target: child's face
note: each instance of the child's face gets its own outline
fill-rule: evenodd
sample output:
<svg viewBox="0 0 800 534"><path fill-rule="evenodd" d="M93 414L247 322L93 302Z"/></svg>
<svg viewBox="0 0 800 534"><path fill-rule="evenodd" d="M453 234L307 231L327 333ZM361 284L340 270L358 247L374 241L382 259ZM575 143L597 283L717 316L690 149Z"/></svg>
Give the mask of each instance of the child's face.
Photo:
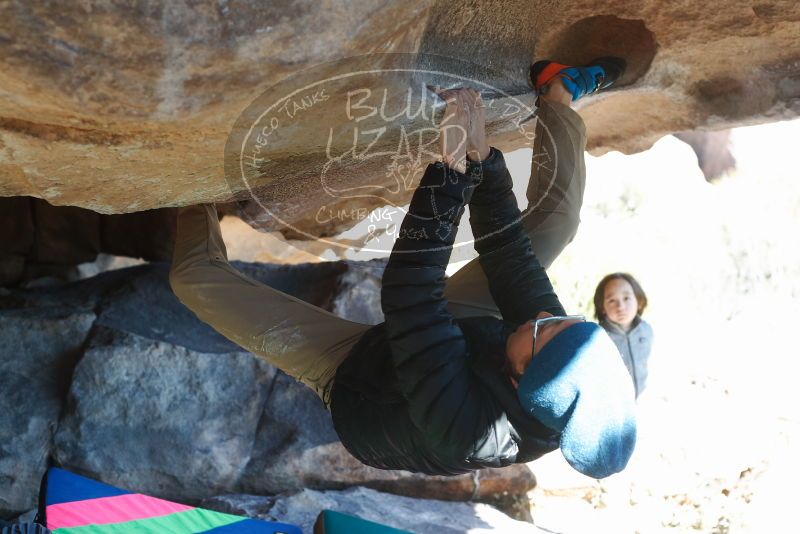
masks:
<svg viewBox="0 0 800 534"><path fill-rule="evenodd" d="M630 283L624 279L619 278L610 280L606 285L604 291L604 312L608 319L620 325L627 326L633 321L637 313L638 307L638 302L633 289Z"/></svg>

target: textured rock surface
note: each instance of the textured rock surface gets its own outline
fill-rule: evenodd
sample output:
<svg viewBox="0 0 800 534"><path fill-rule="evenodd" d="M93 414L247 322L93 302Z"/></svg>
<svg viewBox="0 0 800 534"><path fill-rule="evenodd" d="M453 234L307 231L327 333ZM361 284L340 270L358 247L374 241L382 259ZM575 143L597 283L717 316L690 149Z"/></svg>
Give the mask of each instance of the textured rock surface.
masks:
<svg viewBox="0 0 800 534"><path fill-rule="evenodd" d="M443 534L495 532L514 534L546 532L531 524L514 520L487 504L458 503L397 496L359 487L343 491L316 491L307 489L292 495L267 498L244 495L225 495L203 501L203 506L223 512L295 524L300 526L304 532L312 532L314 523L320 510L326 509L348 514L396 528L420 534Z"/></svg>
<svg viewBox="0 0 800 534"><path fill-rule="evenodd" d="M339 278L337 291L332 303L332 311L339 316L366 324L378 324L384 320L380 299L380 290L382 274L385 267L385 262L380 260L365 261L351 264L346 272Z"/></svg>
<svg viewBox="0 0 800 534"><path fill-rule="evenodd" d="M55 438L55 458L61 464L83 472L101 475L105 482L139 491L154 493L173 498L194 499L235 486L249 459L259 420L275 370L246 352L221 354L201 353L114 330L101 328L93 334L88 348L74 372L67 409Z"/></svg>
<svg viewBox="0 0 800 534"><path fill-rule="evenodd" d="M68 3L55 10L45 2L5 2L0 5L0 194L41 196L54 203L87 207L103 213L118 213L230 198L231 194L224 176L223 155L226 139L238 115L264 90L287 76L326 61L369 52L425 52L459 57L474 62L473 67L444 62L442 66L516 92L531 58L548 56L568 62L583 61L597 54L623 54L631 65L623 88L583 103L592 150L641 150L663 134L706 126L715 128L797 116L800 106L800 4L789 0L748 1L744 0L609 2L582 0L532 4L526 0L482 0L456 5L444 0L356 0L321 4L308 0L265 4L252 0L210 2ZM321 206L318 177L307 176L311 156L320 148L300 134L275 154L278 170L263 179L275 213L304 229L331 232L353 221L321 222L313 216ZM379 166L343 166L336 177L340 186L355 187L371 183ZM524 138L505 121L490 119L491 140L505 150L523 145ZM327 207L368 208L378 204L375 198L339 199ZM340 109L314 117L319 124L344 126ZM396 200L407 199L411 191L402 191ZM495 78L482 67L505 74Z"/></svg>
<svg viewBox="0 0 800 534"><path fill-rule="evenodd" d="M178 500L194 500L225 492L276 493L310 488L341 489L357 485L418 497L459 500L476 499L504 504L535 486L535 477L525 464L455 477L430 477L403 472L377 470L358 463L339 443L327 410L309 389L222 338L179 303L169 289L165 264L152 264L107 272L94 278L56 288L4 291L0 296L0 366L4 396L8 386L15 411L0 413L0 496L0 513L20 512L34 506L39 479L50 454L65 467L126 488ZM383 266L380 260L358 264L332 262L288 267L237 263L242 272L331 310L341 301L363 321L376 322L377 293L369 291Z"/></svg>
<svg viewBox="0 0 800 534"><path fill-rule="evenodd" d="M47 459L52 446L52 440L66 396L72 370L95 318L93 313L78 313L62 316L41 310L37 313L31 313L27 310L4 310L0 304L0 394L3 398L0 413L0 513L11 511L18 513L33 507L39 483L47 465Z"/></svg>
<svg viewBox="0 0 800 534"><path fill-rule="evenodd" d="M699 166L708 182L712 182L720 178L726 173L734 171L736 167L736 160L730 150L730 144L731 130L682 132L675 134L676 137L690 145L696 154Z"/></svg>

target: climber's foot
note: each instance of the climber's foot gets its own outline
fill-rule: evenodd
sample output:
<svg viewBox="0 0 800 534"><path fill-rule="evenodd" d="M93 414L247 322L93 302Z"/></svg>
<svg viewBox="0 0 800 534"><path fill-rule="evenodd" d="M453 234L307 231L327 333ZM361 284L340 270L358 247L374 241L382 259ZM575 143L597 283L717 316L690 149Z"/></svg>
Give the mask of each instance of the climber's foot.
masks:
<svg viewBox="0 0 800 534"><path fill-rule="evenodd" d="M579 67L570 66L547 60L536 61L529 69L529 83L541 94L546 93L549 84L559 78L564 87L570 94L573 102L585 96L608 88L620 79L624 73L626 66L626 61L618 57L602 57L594 60L587 65Z"/></svg>

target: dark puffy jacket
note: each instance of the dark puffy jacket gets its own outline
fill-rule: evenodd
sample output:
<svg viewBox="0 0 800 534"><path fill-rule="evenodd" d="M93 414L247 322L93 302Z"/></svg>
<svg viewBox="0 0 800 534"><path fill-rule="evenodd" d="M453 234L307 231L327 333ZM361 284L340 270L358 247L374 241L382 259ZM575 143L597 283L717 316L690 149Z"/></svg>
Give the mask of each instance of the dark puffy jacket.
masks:
<svg viewBox="0 0 800 534"><path fill-rule="evenodd" d="M518 325L542 312L564 313L546 274L532 252L529 239L523 231L510 176L501 153L495 148L482 166L472 165L463 175L439 163L429 165L413 198L383 276L382 300L385 322L368 330L336 372L331 400L331 411L336 431L347 450L365 464L384 469L400 469L438 475L453 475L484 467L498 467L530 461L558 447L558 435L522 411L514 389L502 371L507 337ZM456 319L447 311L444 296L445 273L459 221L467 203L476 247L492 293L504 320L487 317Z"/></svg>

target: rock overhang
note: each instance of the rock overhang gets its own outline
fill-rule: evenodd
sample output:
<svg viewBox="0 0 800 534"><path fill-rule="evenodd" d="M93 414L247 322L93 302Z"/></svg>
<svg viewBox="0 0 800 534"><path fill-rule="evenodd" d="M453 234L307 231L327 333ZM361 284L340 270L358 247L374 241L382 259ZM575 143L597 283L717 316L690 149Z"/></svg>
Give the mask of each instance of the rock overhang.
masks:
<svg viewBox="0 0 800 534"><path fill-rule="evenodd" d="M582 62L599 55L624 55L630 66L619 88L581 103L579 109L587 124L588 148L596 155L613 149L629 153L645 149L661 136L678 131L719 128L792 118L800 114L800 5L789 1L753 3L740 1L678 2L609 2L600 6L587 0L534 4L517 0L483 0L460 5L439 1L414 2L358 0L322 6L311 2L265 5L255 2L185 4L161 1L136 7L87 3L62 6L57 13L43 4L5 4L0 25L0 196L33 195L55 204L86 207L102 213L123 213L161 207L246 198L248 193L232 188L225 174L225 144L240 114L269 88L291 76L339 59L367 54L433 54L454 58L451 66L458 74L473 75L512 94L518 93L532 58L550 57L563 62ZM317 235L331 235L353 223L320 223L314 215L324 203L334 209L370 210L384 200L350 195L320 204L319 177L304 168L310 149L298 135L296 145L286 144L277 159L279 173L262 177L272 211L282 223L266 222L264 228L284 230L288 226ZM508 123L490 118L488 126L492 143L506 151L525 146L526 138ZM335 178L338 185L354 188L365 186L375 168L341 168ZM407 202L413 187L390 201ZM486 68L464 73L461 64ZM493 80L491 72L504 73Z"/></svg>

